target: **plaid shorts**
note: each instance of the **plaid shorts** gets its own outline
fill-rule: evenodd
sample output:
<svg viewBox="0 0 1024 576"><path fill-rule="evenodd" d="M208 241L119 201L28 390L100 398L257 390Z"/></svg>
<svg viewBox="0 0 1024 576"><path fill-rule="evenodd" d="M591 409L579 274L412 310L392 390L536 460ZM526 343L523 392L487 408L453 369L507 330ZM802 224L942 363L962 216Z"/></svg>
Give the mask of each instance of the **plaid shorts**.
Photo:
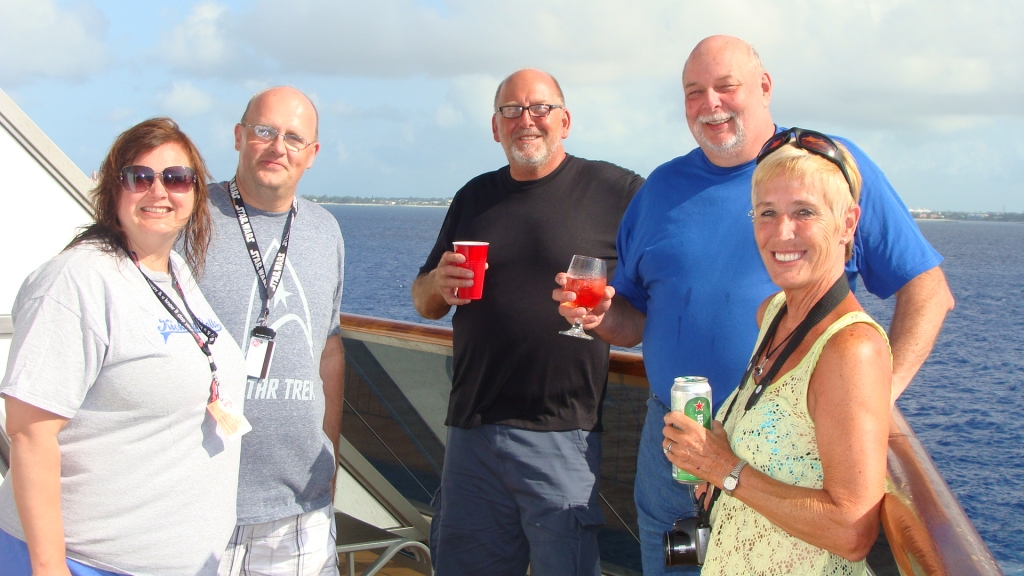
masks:
<svg viewBox="0 0 1024 576"><path fill-rule="evenodd" d="M295 516L260 524L236 526L221 562L219 570L219 576L337 576L336 529L332 504L324 508Z"/></svg>

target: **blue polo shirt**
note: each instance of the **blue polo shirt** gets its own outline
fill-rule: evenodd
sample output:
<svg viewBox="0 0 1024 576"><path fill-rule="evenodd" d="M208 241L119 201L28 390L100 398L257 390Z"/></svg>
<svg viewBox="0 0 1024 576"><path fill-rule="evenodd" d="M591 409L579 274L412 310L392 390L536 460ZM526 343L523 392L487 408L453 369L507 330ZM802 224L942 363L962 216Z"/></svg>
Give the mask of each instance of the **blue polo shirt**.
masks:
<svg viewBox="0 0 1024 576"><path fill-rule="evenodd" d="M768 275L757 249L750 216L751 179L756 162L728 168L713 165L699 147L662 165L655 170L634 197L621 222L617 239L619 265L612 286L647 317L643 338L643 354L652 392L664 403L670 404L669 392L675 376L707 376L712 386L714 410L736 387L750 357L757 336L756 309L765 298L778 290ZM862 215L855 238L853 258L846 265L851 284L859 275L867 290L881 298L888 298L914 277L940 264L943 259L922 236L913 218L880 169L860 149L847 140L835 138L844 144L855 158L863 179L861 202Z"/></svg>

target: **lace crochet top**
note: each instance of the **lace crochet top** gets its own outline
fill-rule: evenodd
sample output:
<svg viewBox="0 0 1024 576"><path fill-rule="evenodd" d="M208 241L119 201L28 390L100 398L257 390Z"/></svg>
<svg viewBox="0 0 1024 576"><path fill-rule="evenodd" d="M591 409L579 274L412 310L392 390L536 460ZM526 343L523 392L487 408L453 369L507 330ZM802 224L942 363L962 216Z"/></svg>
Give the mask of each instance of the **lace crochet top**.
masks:
<svg viewBox="0 0 1024 576"><path fill-rule="evenodd" d="M755 386L748 380L743 388L734 392L720 408L716 418L723 418L730 403L738 402L726 426L731 446L735 454L763 473L787 484L815 489L823 488L823 475L813 422L807 410L806 395L809 382L820 353L829 339L842 328L860 322L871 324L885 337L885 331L866 314L858 311L846 314L826 329L796 366L767 387L758 403L746 414L743 409ZM702 575L754 574L767 576L804 575L852 576L866 574L866 562L852 562L791 535L739 500L722 493L713 510L711 520L713 528ZM758 340L758 345L786 299L780 291L767 307Z"/></svg>

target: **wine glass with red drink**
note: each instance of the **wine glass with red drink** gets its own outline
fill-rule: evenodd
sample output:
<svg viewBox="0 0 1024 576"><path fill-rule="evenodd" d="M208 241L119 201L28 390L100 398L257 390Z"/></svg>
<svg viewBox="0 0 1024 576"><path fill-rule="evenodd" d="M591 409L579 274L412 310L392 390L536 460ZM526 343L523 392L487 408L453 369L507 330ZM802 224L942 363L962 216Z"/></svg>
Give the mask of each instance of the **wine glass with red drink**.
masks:
<svg viewBox="0 0 1024 576"><path fill-rule="evenodd" d="M575 301L561 303L565 306L585 308L588 313L603 299L607 280L607 269L605 260L584 256L574 255L567 273L566 280L563 290L574 292L576 296ZM573 327L559 333L569 336L591 340L594 339L585 333L582 327L582 318L576 318Z"/></svg>

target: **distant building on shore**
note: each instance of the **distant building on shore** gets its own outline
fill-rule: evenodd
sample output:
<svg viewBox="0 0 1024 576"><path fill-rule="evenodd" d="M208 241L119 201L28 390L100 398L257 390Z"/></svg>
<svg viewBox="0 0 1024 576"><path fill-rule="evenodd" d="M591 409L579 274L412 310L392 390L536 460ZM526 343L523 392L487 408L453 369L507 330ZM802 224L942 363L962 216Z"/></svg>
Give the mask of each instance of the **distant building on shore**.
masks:
<svg viewBox="0 0 1024 576"><path fill-rule="evenodd" d="M399 198L365 197L341 196L302 196L306 199L317 203L328 204L384 205L393 206L433 206L448 207L451 203L453 198L417 198L413 197Z"/></svg>
<svg viewBox="0 0 1024 576"><path fill-rule="evenodd" d="M941 220L974 221L1015 222L1024 222L1024 213L1002 212L973 212L951 211L934 211L929 209L916 208L908 210L915 220Z"/></svg>

